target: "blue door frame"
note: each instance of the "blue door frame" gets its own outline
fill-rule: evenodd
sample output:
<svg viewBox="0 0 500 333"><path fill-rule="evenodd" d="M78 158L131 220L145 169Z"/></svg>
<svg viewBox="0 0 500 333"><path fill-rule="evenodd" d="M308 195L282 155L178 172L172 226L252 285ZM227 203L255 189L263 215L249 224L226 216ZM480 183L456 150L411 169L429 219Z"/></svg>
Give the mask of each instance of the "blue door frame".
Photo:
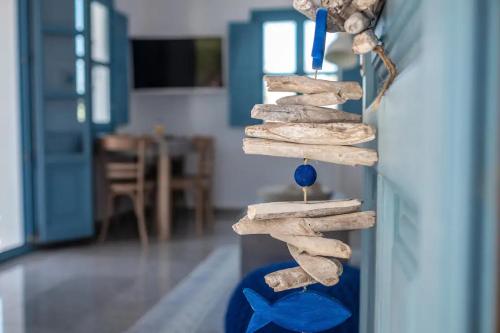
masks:
<svg viewBox="0 0 500 333"><path fill-rule="evenodd" d="M35 231L37 243L47 243L89 237L93 234L92 193L92 147L91 124L92 115L90 91L89 51L90 47L88 25L89 2L85 0L76 1L54 0L32 1L30 3L32 62L31 71L33 84L31 94L33 101L31 110L32 118L34 162L33 182L34 190ZM84 84L78 88L78 79L76 45L76 35L84 35L85 49ZM83 15L84 21L83 31L78 31L76 24L76 13ZM77 10L77 5L81 5L81 10Z"/></svg>
<svg viewBox="0 0 500 333"><path fill-rule="evenodd" d="M43 1L18 0L18 18L20 97L21 137L23 160L22 167L24 226L24 244L17 248L0 253L0 262L30 251L34 244L51 240L76 238L90 235L92 230L88 228L66 238L64 234L55 237L49 236L45 231L45 236L40 238L40 226L35 217L39 217L41 211L36 211L36 197L35 184L37 175L35 165L36 156L35 142L40 147L40 140L35 140L36 126L33 121L33 111L36 106L40 110L40 99L33 98L37 88L43 87L40 74L33 73L33 61L40 63L39 56L33 57L32 43L36 43L34 51L40 52L41 45L39 33L34 30L34 24L40 24L40 14L32 11L40 10ZM127 17L114 11L112 0L97 0L108 6L110 13L109 31L110 51L113 55L112 72L113 91L112 102L113 111L111 125L127 123L128 117L128 58ZM91 45L89 36L90 32L90 0L83 0L84 8L86 13L84 24L86 28L85 49L86 74L85 95L87 120L85 129L84 140L89 144L84 153L87 158L91 158L92 131L91 116L91 76L90 55ZM47 33L65 35L71 33L62 27L54 26L46 29ZM91 199L87 204L89 221L92 221L91 206ZM87 188L91 183L91 166L87 173ZM71 96L55 95L54 98L70 98ZM38 80L34 86L33 80ZM118 23L113 26L112 21Z"/></svg>

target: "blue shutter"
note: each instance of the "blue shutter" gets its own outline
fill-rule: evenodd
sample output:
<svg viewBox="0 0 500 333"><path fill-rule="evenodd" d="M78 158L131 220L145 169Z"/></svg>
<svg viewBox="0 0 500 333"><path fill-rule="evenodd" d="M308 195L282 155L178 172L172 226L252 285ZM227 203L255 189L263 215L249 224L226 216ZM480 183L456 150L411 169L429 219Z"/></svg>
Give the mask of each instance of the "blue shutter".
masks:
<svg viewBox="0 0 500 333"><path fill-rule="evenodd" d="M33 122L34 162L33 179L37 241L43 243L87 237L93 234L91 175L91 162L92 150L90 130L90 101L88 93L90 89L88 65L89 61L88 20L85 20L85 58L86 66L85 93L80 95L76 93L76 68L75 42L74 1L60 0L32 0L32 22L33 82L32 86L33 100L32 118ZM85 13L88 14L88 2L84 1ZM84 120L81 115L82 109L85 114Z"/></svg>
<svg viewBox="0 0 500 333"><path fill-rule="evenodd" d="M244 126L258 123L258 121L250 118L250 112L255 103L262 103L262 33L261 24L253 23L231 23L229 27L229 89L230 123L231 126Z"/></svg>
<svg viewBox="0 0 500 333"><path fill-rule="evenodd" d="M112 33L112 58L111 101L112 115L114 125L119 125L126 124L129 119L129 89L130 85L129 76L129 53L128 30L128 21L127 17L120 13L114 12L113 16Z"/></svg>

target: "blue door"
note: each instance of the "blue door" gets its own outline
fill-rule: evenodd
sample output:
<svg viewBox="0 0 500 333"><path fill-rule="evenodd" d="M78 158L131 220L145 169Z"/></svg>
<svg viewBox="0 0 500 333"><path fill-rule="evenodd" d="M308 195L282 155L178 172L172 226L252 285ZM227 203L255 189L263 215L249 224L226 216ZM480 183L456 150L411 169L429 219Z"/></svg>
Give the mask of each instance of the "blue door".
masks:
<svg viewBox="0 0 500 333"><path fill-rule="evenodd" d="M91 195L91 159L92 149L90 131L90 111L88 63L89 56L88 27L88 0L34 0L30 3L31 27L32 80L32 114L34 158L34 190L36 241L44 243L87 237L93 234Z"/></svg>
<svg viewBox="0 0 500 333"><path fill-rule="evenodd" d="M376 31L400 72L377 111L365 110L364 120L378 127L378 137L375 145L381 159L376 167L367 169L365 175L365 208L377 208L377 227L363 233L361 332L365 333L470 332L492 332L494 315L495 237L497 197L495 191L497 144L499 73L499 1L482 1L448 0L444 1L388 0ZM369 105L386 75L383 65L378 58L368 54L365 58L365 88L368 97L365 103Z"/></svg>
<svg viewBox="0 0 500 333"><path fill-rule="evenodd" d="M230 94L229 99L230 117L229 122L231 126L243 126L257 123L257 120L251 119L248 111L256 104L262 101L262 55L261 36L262 32L261 25L256 23L231 23L229 26L229 44L230 48L229 57L229 88Z"/></svg>

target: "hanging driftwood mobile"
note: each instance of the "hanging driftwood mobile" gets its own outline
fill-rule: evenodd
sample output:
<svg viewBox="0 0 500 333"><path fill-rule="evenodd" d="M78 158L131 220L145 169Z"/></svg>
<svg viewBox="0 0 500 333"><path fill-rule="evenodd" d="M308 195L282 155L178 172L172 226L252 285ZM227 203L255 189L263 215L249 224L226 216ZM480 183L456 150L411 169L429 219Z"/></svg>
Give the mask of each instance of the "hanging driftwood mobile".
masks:
<svg viewBox="0 0 500 333"><path fill-rule="evenodd" d="M352 146L375 139L375 128L361 123L359 116L322 106L333 104L331 99L323 102L315 97L327 93L335 96L334 103L339 104L351 99L359 99L362 95L361 88L357 82L336 82L293 76L265 76L265 80L270 91L286 91L303 93L301 100L295 99L294 104L256 105L252 111L252 117L265 120L263 124L250 126L244 130L248 138L244 139L243 148L246 154L254 154L307 159L347 165L360 165L373 166L377 161L377 154L374 150ZM340 262L329 258L349 259L351 255L350 247L340 241L323 238L322 232L371 228L375 222L375 212L360 212L361 202L355 199L350 200L328 201L277 202L258 204L248 206L247 215L232 227L239 235L256 234L269 234L274 238L287 243L292 255L300 267L285 270L272 273L265 277L267 284L277 291L295 288L319 282L325 285L335 285L342 270ZM306 189L314 183L309 178L315 178L315 170L308 164L303 164L296 170L296 178L305 178L298 183ZM306 104L312 100L314 105Z"/></svg>
<svg viewBox="0 0 500 333"><path fill-rule="evenodd" d="M356 82L343 82L322 80L298 76L264 76L268 91L298 93L277 100L276 105L258 104L251 111L252 118L263 120L263 124L246 127L243 147L244 153L303 159L303 163L297 167L294 176L296 183L303 188L304 200L297 202L275 202L249 205L246 216L233 226L234 231L240 235L257 234L266 234L287 244L290 253L299 266L273 272L265 276L265 281L275 292L304 287L316 283L332 286L338 283L343 270L339 259L350 259L352 251L349 246L341 241L324 237L323 232L371 228L375 223L375 213L371 211L360 211L361 203L358 199L319 201L307 201L307 188L314 184L317 176L316 171L307 161L314 160L352 166L372 166L379 160L375 150L355 146L375 139L376 132L374 128L361 122L360 116L327 107L362 98L362 87ZM376 100L377 104L392 81L395 69L370 28L374 25L382 4L376 0L322 0L321 7L311 0L294 0L294 7L308 17L316 21L316 28L312 55L314 69L322 69L326 32L345 31L355 34L353 51L360 54L372 51L377 52L388 66L390 76ZM246 332L253 332L271 321L296 331L317 332L332 326L332 322L323 327L315 320L297 323L293 316L283 323L283 315L273 315L273 307L255 299L255 292L248 289L244 291L255 312ZM349 317L340 303L332 305L339 312L336 325ZM302 297L315 297L312 293ZM316 311L326 311L313 307Z"/></svg>

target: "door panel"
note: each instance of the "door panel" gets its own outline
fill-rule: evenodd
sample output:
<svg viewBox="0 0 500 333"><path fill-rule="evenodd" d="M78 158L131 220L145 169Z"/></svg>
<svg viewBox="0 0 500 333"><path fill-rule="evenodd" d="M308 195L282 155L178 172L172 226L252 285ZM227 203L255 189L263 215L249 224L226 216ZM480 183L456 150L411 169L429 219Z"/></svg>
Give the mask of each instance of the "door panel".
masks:
<svg viewBox="0 0 500 333"><path fill-rule="evenodd" d="M43 43L43 47L44 51L42 56L44 60L43 65L44 71L43 84L47 93L71 94L75 94L76 85L75 78L76 77L75 66L76 61L75 54L75 42L73 36L64 36L44 34Z"/></svg>
<svg viewBox="0 0 500 333"><path fill-rule="evenodd" d="M491 306L486 306L488 299L479 291L489 290L491 295L493 282L479 274L489 273L495 253L490 239L482 234L486 230L492 230L496 222L490 218L492 207L484 204L486 198L493 198L487 184L495 178L483 176L485 171L494 168L484 160L491 159L493 151L484 152L485 147L493 147L496 133L491 127L488 135L484 129L489 127L488 119L499 111L483 101L495 95L485 95L485 77L491 73L486 66L486 53L492 44L486 41L488 7L499 7L492 0L479 4L463 0L420 1L388 0L376 30L399 72L398 77L384 97L378 111L364 110L364 121L377 127L377 140L373 145L379 152L379 164L365 172L365 207L378 209L376 230L363 231L362 291L361 328L364 333L439 332L489 332L486 328L492 320ZM387 74L379 59L371 54L365 57L365 105L369 105Z"/></svg>
<svg viewBox="0 0 500 333"><path fill-rule="evenodd" d="M34 176L37 241L43 243L87 237L93 234L91 195L91 145L89 108L88 83L88 66L84 66L88 59L88 33L82 29L89 24L80 24L75 28L75 3L83 4L84 18L88 12L88 2L80 0L45 0L30 2L32 19L32 44L33 64L32 73L34 80L33 91L34 103L33 107L34 147L35 171ZM77 66L83 63L83 68L80 72L79 84L84 86L76 88ZM83 38L83 44L77 48L75 42Z"/></svg>
<svg viewBox="0 0 500 333"><path fill-rule="evenodd" d="M375 271L377 277L375 285L375 296L376 300L375 307L375 324L378 332L405 332L412 333L415 329L414 322L415 306L417 301L415 291L420 259L418 254L419 234L419 224L416 207L401 195L396 185L380 174L377 181L378 191L377 197L378 203L378 221L383 221L377 226L376 237L376 259L377 265Z"/></svg>
<svg viewBox="0 0 500 333"><path fill-rule="evenodd" d="M42 15L42 24L46 26L62 28L71 29L74 27L74 22L75 22L73 13L75 12L75 1L70 0L66 1L56 0L42 0L43 3L41 7Z"/></svg>
<svg viewBox="0 0 500 333"><path fill-rule="evenodd" d="M58 160L47 164L47 216L51 217L47 221L47 228L48 232L45 241L79 238L89 235L89 221L92 217L82 204L88 200L86 191L78 191L78 189L85 189L89 185L85 183L87 178L86 171L81 166L81 162L77 160L73 161L64 161Z"/></svg>
<svg viewBox="0 0 500 333"><path fill-rule="evenodd" d="M427 190L423 172L427 161L423 159L425 129L419 104L424 91L421 84L422 63L418 59L418 45L411 45L405 48L397 47L393 38L404 44L406 42L399 39L401 34L418 44L420 41L418 24L411 23L419 20L420 9L409 3L393 2L385 9L389 11L399 11L411 16L406 20L389 16L389 12L385 12L378 28L378 33L384 35L387 47L393 60L397 63L399 72L398 78L386 95L380 108L375 112L365 113L365 121L378 127L378 136L375 145L379 153L380 160L376 168L370 172L373 176L367 178L368 188L376 192L376 202L371 205L377 209L377 226L373 236L365 236L369 244L363 244L364 251L376 250L365 254L364 266L371 261L371 275L364 274L364 279L374 279L366 284L374 289L364 298L373 300L369 305L364 304L367 323L364 328L364 332L386 333L391 332L417 332L416 320L417 306L422 301L417 292L421 262L420 239L422 224L420 213ZM378 58L372 58L370 70L372 73L365 78L366 89L372 99L385 76L384 69ZM400 27L404 20L407 24L404 28ZM412 11L402 10L406 5ZM397 10L390 6L400 6ZM374 313L371 319L368 313Z"/></svg>

